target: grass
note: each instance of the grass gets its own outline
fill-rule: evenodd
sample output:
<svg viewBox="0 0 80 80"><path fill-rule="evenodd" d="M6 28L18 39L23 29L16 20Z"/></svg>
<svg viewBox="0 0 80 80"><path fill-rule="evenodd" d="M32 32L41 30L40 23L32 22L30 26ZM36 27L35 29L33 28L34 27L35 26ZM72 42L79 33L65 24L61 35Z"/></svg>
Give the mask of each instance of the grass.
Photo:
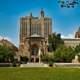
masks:
<svg viewBox="0 0 80 80"><path fill-rule="evenodd" d="M80 80L80 69L76 68L0 68L0 80Z"/></svg>

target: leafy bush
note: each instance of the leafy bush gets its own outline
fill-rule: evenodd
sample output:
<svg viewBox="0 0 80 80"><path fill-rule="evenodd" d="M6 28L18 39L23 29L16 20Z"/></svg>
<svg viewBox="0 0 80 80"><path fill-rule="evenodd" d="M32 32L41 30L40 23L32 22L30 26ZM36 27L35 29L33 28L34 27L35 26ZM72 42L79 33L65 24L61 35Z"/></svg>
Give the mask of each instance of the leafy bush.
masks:
<svg viewBox="0 0 80 80"><path fill-rule="evenodd" d="M27 58L29 57L24 56L22 57L20 57L20 62L23 63L27 63L29 59Z"/></svg>
<svg viewBox="0 0 80 80"><path fill-rule="evenodd" d="M47 54L41 56L41 60L45 63L51 63L52 62L53 64L54 58L53 60L53 55Z"/></svg>
<svg viewBox="0 0 80 80"><path fill-rule="evenodd" d="M63 45L62 45L59 47L58 48L54 53L54 61L57 62L72 62L72 60L75 56L75 53L73 52L74 50L70 47L66 47Z"/></svg>

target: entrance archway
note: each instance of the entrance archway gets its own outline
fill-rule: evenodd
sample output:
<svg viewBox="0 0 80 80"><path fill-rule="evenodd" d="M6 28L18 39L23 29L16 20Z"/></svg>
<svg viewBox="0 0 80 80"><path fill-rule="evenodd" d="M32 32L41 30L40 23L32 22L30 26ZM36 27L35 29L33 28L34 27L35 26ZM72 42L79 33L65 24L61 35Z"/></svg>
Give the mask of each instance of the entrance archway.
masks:
<svg viewBox="0 0 80 80"><path fill-rule="evenodd" d="M31 62L39 62L38 53L39 49L38 45L34 44L31 46Z"/></svg>

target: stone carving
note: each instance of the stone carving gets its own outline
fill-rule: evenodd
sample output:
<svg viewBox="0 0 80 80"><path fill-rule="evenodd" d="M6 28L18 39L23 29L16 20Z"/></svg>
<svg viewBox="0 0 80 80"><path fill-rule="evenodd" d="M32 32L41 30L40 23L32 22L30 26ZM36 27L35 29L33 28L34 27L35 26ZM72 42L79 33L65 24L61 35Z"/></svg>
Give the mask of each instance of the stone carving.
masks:
<svg viewBox="0 0 80 80"><path fill-rule="evenodd" d="M79 59L78 55L75 55L75 57L72 61L72 63L79 63Z"/></svg>

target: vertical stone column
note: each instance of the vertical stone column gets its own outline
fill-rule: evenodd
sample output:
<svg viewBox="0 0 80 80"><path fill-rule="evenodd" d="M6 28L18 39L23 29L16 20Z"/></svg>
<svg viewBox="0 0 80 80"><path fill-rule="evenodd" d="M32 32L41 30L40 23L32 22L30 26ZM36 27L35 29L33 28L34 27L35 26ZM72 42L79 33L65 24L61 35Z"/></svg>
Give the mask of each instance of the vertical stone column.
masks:
<svg viewBox="0 0 80 80"><path fill-rule="evenodd" d="M41 34L43 38L44 36L44 18L39 19L41 20Z"/></svg>
<svg viewBox="0 0 80 80"><path fill-rule="evenodd" d="M36 56L34 56L34 64L36 61Z"/></svg>
<svg viewBox="0 0 80 80"><path fill-rule="evenodd" d="M20 32L19 36L20 42L19 40L20 44L19 42L19 48L18 55L21 56L21 48L22 36L22 18L20 18Z"/></svg>
<svg viewBox="0 0 80 80"><path fill-rule="evenodd" d="M43 42L41 41L39 45L39 49L38 53L39 59L39 63L41 63L41 57L42 53L41 48L43 48Z"/></svg>
<svg viewBox="0 0 80 80"><path fill-rule="evenodd" d="M41 63L41 48L39 46L39 52L38 53L39 59L39 63Z"/></svg>

